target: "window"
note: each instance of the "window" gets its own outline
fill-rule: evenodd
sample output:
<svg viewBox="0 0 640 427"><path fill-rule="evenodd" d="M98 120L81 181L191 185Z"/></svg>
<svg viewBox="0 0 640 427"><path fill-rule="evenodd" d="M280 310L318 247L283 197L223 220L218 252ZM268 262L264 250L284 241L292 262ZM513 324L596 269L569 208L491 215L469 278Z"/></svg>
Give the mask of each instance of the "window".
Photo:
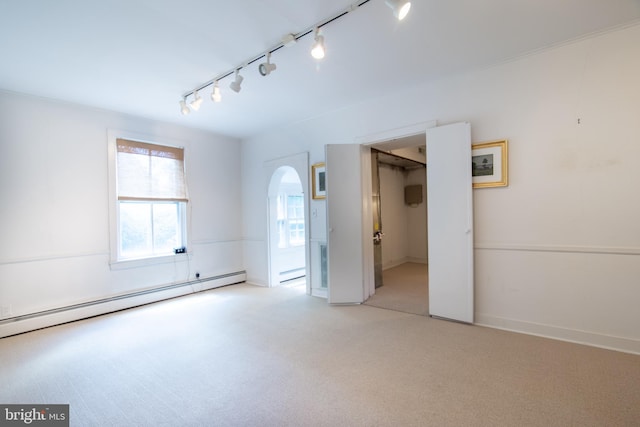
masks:
<svg viewBox="0 0 640 427"><path fill-rule="evenodd" d="M283 193L277 196L278 213L279 248L285 248L293 246L299 246L305 244L304 195L288 195Z"/></svg>
<svg viewBox="0 0 640 427"><path fill-rule="evenodd" d="M158 145L123 139L116 139L117 197L117 260L146 258L173 254L175 249L186 247L186 211L187 197L184 168L184 149Z"/></svg>

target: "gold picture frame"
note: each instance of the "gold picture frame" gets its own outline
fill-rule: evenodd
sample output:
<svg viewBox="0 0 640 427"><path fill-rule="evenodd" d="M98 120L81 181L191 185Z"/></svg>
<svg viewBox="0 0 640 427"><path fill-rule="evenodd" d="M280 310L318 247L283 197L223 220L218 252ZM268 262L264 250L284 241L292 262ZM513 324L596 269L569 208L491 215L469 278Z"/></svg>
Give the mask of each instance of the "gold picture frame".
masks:
<svg viewBox="0 0 640 427"><path fill-rule="evenodd" d="M312 165L312 198L316 200L322 199L326 199L326 170L325 163L321 162Z"/></svg>
<svg viewBox="0 0 640 427"><path fill-rule="evenodd" d="M472 182L473 188L478 188L499 187L508 185L508 140L492 141L472 144Z"/></svg>

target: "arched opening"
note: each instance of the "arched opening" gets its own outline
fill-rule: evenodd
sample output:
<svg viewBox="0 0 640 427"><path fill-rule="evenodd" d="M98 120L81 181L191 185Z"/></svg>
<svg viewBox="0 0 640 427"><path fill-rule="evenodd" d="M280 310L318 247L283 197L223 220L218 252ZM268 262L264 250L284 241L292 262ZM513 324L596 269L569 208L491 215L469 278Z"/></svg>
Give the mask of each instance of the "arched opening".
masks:
<svg viewBox="0 0 640 427"><path fill-rule="evenodd" d="M273 174L270 181L268 193L269 207L269 271L270 277L269 286L277 286L284 285L306 289L306 239L305 196L302 183L297 171L292 166L280 166Z"/></svg>

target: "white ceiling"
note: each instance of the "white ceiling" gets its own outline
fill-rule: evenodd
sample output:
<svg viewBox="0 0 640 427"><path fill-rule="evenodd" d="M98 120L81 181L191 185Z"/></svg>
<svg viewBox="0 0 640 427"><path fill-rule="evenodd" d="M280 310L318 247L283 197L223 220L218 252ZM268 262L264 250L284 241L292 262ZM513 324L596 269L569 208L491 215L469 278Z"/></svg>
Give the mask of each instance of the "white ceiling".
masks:
<svg viewBox="0 0 640 427"><path fill-rule="evenodd" d="M271 56L278 69L264 78L256 71L259 61L241 70L245 79L239 95L229 90L230 76L221 82L223 102L215 105L209 100L210 88L200 95L206 100L200 110L182 117L177 104L184 93L278 44L283 34L298 33L348 7L353 0L0 0L0 89L41 96L191 126L241 138L304 119L452 73L494 64L526 53L606 29L637 22L640 18L640 0L414 0L409 17L398 23L382 0L372 0L323 28L328 52L320 63L309 56L313 36L302 37L296 46L280 49Z"/></svg>

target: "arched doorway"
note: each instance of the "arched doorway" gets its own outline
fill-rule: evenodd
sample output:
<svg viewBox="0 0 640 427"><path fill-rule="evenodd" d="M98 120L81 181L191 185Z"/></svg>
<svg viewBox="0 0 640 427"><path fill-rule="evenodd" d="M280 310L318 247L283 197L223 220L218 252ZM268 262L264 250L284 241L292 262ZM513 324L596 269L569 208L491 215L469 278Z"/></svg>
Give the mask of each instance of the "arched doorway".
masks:
<svg viewBox="0 0 640 427"><path fill-rule="evenodd" d="M290 166L281 166L273 173L269 186L269 227L270 267L270 286L275 286L294 283L304 279L306 275L306 225L304 192L300 178L296 170Z"/></svg>
<svg viewBox="0 0 640 427"><path fill-rule="evenodd" d="M307 294L311 295L312 284L310 260L310 248L309 191L309 170L308 153L297 154L271 160L264 163L264 183L267 199L267 237L266 242L268 286L272 287L279 286L281 282L281 272L285 272L284 278L299 274L302 269L306 284L305 290ZM304 243L300 246L300 231L302 226L299 222L295 224L293 238L289 237L289 243L293 240L297 249L296 256L300 257L300 250L303 254L303 263L297 258L297 268L289 268L294 264L287 257L280 233L283 223L282 214L278 220L278 195L282 193L285 188L289 188L289 180L296 187L292 191L298 198L302 193L302 218L297 218L297 220L303 219L303 230ZM301 200L297 198L291 202L299 206ZM300 217L300 209L296 208L294 215ZM284 221L285 229L287 224ZM294 271L285 273L290 270Z"/></svg>

